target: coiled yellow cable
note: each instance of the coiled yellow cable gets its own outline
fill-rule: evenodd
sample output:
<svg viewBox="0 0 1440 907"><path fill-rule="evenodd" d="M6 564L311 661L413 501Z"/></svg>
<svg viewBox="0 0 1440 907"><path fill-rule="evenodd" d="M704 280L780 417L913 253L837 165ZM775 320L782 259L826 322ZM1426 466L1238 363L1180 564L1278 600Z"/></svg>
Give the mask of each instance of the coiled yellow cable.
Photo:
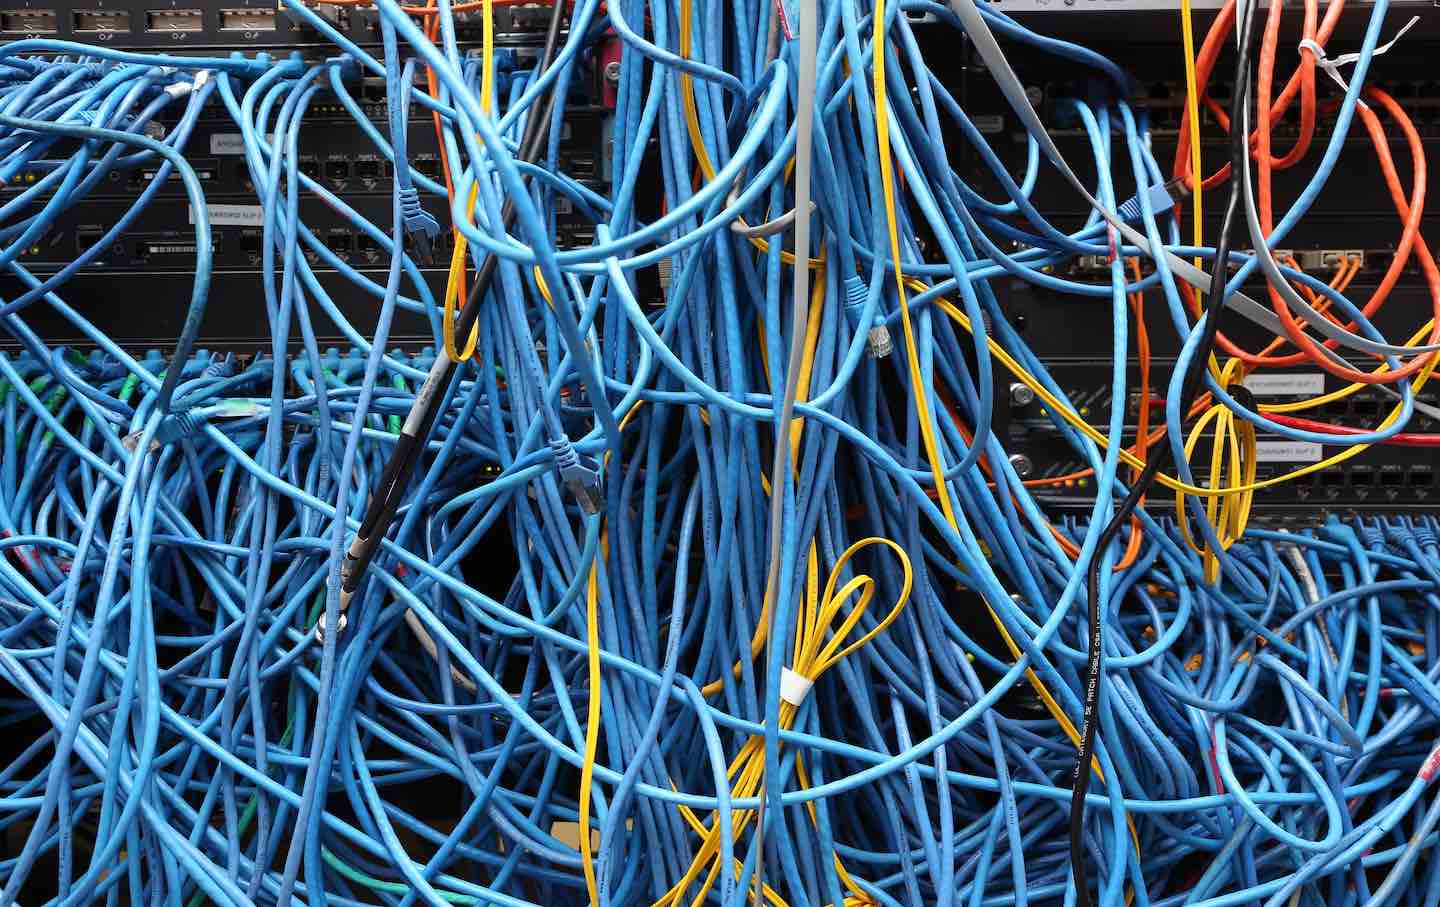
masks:
<svg viewBox="0 0 1440 907"><path fill-rule="evenodd" d="M790 671L812 684L832 666L868 643L892 624L908 601L913 581L913 567L907 554L897 543L882 537L867 537L852 544L836 560L821 592L818 580L818 564L814 545L807 563L806 591L797 621ZM873 602L877 582L869 574L858 574L836 589L848 563L859 552L877 544L893 551L903 570L902 587L894 604L872 629L850 643L844 643ZM719 819L707 826L689 807L679 807L687 823L703 842L683 877L652 906L675 907L704 872L691 907L699 907L705 902L721 870ZM727 768L727 777L732 779L732 796L737 799L758 796L765 779L765 746L763 736L751 736ZM837 873L849 893L843 904L852 906L871 902L837 857L835 863ZM791 729L801 706L787 699L781 699L778 726ZM733 840L738 840L753 819L755 811L742 809L735 814L732 826ZM781 896L766 885L763 897L777 907L786 905ZM797 775L802 788L809 784L797 763ZM736 860L730 871L738 875L742 865ZM842 616L846 602L855 602Z"/></svg>
<svg viewBox="0 0 1440 907"><path fill-rule="evenodd" d="M1228 407L1217 404L1210 407L1194 425L1185 443L1184 450L1188 462L1199 442L1209 430L1213 432L1208 480L1211 488L1243 486L1253 483L1256 475L1257 447L1254 426L1236 417ZM1206 521L1213 527L1222 550L1226 550L1243 536L1253 500L1253 490L1209 499L1205 503ZM1202 556L1205 581L1212 584L1218 582L1220 565L1218 554L1208 541L1203 549L1196 544L1190 531L1185 502L1188 495L1178 490L1175 496L1177 520L1186 544ZM1230 359L1222 373L1221 386L1227 389L1245 376L1239 359Z"/></svg>

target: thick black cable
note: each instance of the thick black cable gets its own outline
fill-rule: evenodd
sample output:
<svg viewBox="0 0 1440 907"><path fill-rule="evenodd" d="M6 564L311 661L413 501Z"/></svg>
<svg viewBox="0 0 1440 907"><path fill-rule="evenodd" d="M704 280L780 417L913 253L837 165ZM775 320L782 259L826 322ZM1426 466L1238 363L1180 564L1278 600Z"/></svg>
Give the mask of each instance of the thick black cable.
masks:
<svg viewBox="0 0 1440 907"><path fill-rule="evenodd" d="M412 474L439 413L439 404L460 366L442 351L410 409L403 429L382 472L381 479L368 502L357 537L347 553L342 572L342 600L346 605L365 573L395 517ZM553 84L527 118L516 160L527 163L537 160L547 140L556 101ZM477 321L480 307L494 279L498 259L492 252L484 258L454 324L455 337L467 336ZM553 4L542 52L535 69L536 79L547 71L553 62L566 17L566 0L557 0ZM514 198L507 198L502 209L503 231L509 232L517 216Z"/></svg>
<svg viewBox="0 0 1440 907"><path fill-rule="evenodd" d="M1084 690L1081 737L1075 761L1069 824L1070 857L1078 907L1091 907L1084 843L1084 807L1090 784L1102 681L1102 624L1100 582L1103 553L1113 544L1171 455L1171 444L1162 443L1147 462L1102 532L1087 569L1088 629L1086 681ZM1220 232L1217 240L1211 284L1204 312L1204 333L1182 379L1179 407L1182 418L1188 417L1213 349L1225 308L1231 239L1240 208L1240 174L1248 153L1248 138L1241 127L1243 107L1249 101L1253 14L1246 16L1238 44L1230 112L1230 139L1231 181Z"/></svg>

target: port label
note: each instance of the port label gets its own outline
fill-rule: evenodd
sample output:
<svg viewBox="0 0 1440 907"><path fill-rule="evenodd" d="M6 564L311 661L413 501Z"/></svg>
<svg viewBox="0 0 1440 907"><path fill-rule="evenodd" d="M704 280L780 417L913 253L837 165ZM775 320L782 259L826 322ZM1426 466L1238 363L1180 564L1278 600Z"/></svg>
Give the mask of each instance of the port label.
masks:
<svg viewBox="0 0 1440 907"><path fill-rule="evenodd" d="M1304 463L1319 462L1324 454L1322 444L1287 440L1266 440L1256 442L1256 463L1275 462Z"/></svg>
<svg viewBox="0 0 1440 907"><path fill-rule="evenodd" d="M245 154L245 145L243 136L238 133L213 133L209 139L210 155L240 156ZM271 133L266 135L266 142L273 144L275 136Z"/></svg>
<svg viewBox="0 0 1440 907"><path fill-rule="evenodd" d="M1324 393L1324 373L1272 373L1251 375L1244 380L1244 386L1255 396L1290 396L1315 395Z"/></svg>
<svg viewBox="0 0 1440 907"><path fill-rule="evenodd" d="M243 155L245 151L243 135L236 133L215 133L210 136L210 154L215 155Z"/></svg>
<svg viewBox="0 0 1440 907"><path fill-rule="evenodd" d="M231 204L212 204L207 205L210 226L229 226L258 227L263 224L263 208L258 206ZM192 226L196 222L193 206L189 211L189 222Z"/></svg>

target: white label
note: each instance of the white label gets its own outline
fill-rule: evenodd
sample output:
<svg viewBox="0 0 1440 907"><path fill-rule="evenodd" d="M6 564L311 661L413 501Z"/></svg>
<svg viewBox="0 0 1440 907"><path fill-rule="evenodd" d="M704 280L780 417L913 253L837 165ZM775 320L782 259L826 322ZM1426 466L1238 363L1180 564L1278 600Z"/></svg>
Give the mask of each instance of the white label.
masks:
<svg viewBox="0 0 1440 907"><path fill-rule="evenodd" d="M977 115L972 117L972 122L976 126L977 130L983 134L998 134L1003 130L1004 122L1003 115L997 114L992 115Z"/></svg>
<svg viewBox="0 0 1440 907"><path fill-rule="evenodd" d="M791 705L798 707L802 705L813 687L814 681L786 667L782 667L780 690L780 698Z"/></svg>
<svg viewBox="0 0 1440 907"><path fill-rule="evenodd" d="M228 204L207 204L210 226L231 226L258 227L263 224L263 208L259 206ZM189 222L192 226L196 222L193 206L189 211Z"/></svg>
<svg viewBox="0 0 1440 907"><path fill-rule="evenodd" d="M243 135L236 133L215 133L210 136L210 154L215 155L243 155L245 151Z"/></svg>
<svg viewBox="0 0 1440 907"><path fill-rule="evenodd" d="M1323 446L1317 443L1288 440L1273 440L1269 441L1256 441L1256 462L1294 462L1307 463L1320 461L1323 457Z"/></svg>
<svg viewBox="0 0 1440 907"><path fill-rule="evenodd" d="M1324 373L1268 373L1248 376L1244 381L1244 386L1255 396L1291 396L1316 395L1324 393Z"/></svg>

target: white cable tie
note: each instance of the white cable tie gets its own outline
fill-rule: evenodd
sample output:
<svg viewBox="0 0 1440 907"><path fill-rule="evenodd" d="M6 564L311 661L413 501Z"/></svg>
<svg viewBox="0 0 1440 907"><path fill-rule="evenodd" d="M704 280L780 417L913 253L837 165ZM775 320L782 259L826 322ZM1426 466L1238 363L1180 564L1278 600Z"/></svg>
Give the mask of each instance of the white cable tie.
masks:
<svg viewBox="0 0 1440 907"><path fill-rule="evenodd" d="M1339 70L1343 66L1350 65L1361 59L1362 54L1355 52L1343 54L1333 58L1328 57L1323 47L1313 40L1308 38L1299 42L1298 49L1309 50L1316 58L1317 63L1343 91L1348 93L1349 85ZM1372 54L1372 58L1387 53L1420 19L1419 15L1413 17L1401 28L1389 42L1376 48ZM1363 100L1357 99L1359 104L1369 109Z"/></svg>
<svg viewBox="0 0 1440 907"><path fill-rule="evenodd" d="M798 673L787 667L782 667L780 682L780 699L798 708L802 705L814 686L814 681Z"/></svg>

